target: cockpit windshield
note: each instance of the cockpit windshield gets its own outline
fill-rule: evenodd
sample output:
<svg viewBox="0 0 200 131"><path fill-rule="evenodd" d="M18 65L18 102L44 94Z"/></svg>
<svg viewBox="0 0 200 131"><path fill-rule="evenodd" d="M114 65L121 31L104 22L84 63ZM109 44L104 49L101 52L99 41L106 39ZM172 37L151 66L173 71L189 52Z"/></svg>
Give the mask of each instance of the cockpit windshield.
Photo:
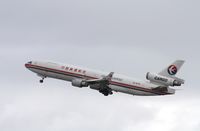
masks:
<svg viewBox="0 0 200 131"><path fill-rule="evenodd" d="M32 64L32 61L29 61L28 64Z"/></svg>

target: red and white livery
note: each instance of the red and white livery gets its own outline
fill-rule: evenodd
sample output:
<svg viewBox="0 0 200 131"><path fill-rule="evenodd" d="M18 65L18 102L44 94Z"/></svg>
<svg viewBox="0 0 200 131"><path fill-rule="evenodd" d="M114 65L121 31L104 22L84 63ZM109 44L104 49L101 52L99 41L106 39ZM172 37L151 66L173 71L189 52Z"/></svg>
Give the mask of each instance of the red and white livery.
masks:
<svg viewBox="0 0 200 131"><path fill-rule="evenodd" d="M146 79L149 81L141 81L135 80L129 77L114 73L115 72L102 72L84 68L79 67L70 65L59 64L50 62L32 61L29 62L25 64L25 67L35 73L42 78L39 83L43 83L44 79L47 78L52 78L59 79L71 82L73 86L82 88L83 87L89 87L92 89L98 90L98 91L106 96L113 94L113 92L120 92L128 94L144 96L165 95L170 95L175 94L175 89L169 87L180 86L184 84L184 80L174 76L176 75L176 74L184 63L184 61L182 60L177 60L174 62L158 74L152 73L147 72Z"/></svg>

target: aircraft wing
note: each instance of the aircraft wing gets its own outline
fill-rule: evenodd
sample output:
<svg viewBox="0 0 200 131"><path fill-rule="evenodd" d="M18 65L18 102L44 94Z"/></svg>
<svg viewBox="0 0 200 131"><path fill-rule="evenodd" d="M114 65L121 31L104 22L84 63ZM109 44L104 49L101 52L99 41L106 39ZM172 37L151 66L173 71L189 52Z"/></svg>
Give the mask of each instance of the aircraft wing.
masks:
<svg viewBox="0 0 200 131"><path fill-rule="evenodd" d="M106 76L102 78L96 79L86 80L84 81L90 85L97 84L103 84L108 85L110 80L111 80L112 76L113 76L114 72L112 72L110 73Z"/></svg>
<svg viewBox="0 0 200 131"><path fill-rule="evenodd" d="M85 81L87 84L88 86L89 84L90 88L100 90L98 91L106 96L113 94L112 92L112 88L111 90L108 85L110 84L110 81L114 73L115 72L112 72L110 73L106 76L102 78L98 79L86 80Z"/></svg>

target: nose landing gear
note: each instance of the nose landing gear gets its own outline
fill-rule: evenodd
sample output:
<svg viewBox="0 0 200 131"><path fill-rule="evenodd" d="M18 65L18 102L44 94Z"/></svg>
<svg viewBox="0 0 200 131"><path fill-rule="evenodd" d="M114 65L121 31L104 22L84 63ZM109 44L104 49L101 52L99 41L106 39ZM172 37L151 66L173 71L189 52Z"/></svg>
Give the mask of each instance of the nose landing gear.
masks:
<svg viewBox="0 0 200 131"><path fill-rule="evenodd" d="M44 79L42 79L38 82L43 83L44 81Z"/></svg>
<svg viewBox="0 0 200 131"><path fill-rule="evenodd" d="M45 76L39 76L43 79L39 80L40 83L43 83L45 78L47 77Z"/></svg>

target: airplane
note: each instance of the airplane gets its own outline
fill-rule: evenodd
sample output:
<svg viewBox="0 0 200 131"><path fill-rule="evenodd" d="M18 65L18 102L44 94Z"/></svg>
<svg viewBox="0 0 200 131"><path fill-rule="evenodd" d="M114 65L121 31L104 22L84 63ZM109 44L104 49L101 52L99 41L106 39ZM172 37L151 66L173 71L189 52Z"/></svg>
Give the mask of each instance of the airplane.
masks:
<svg viewBox="0 0 200 131"><path fill-rule="evenodd" d="M181 85L185 83L185 80L179 78L175 76L178 72L184 63L186 61L182 60L177 60L168 66L163 70L157 74L148 72L146 75L146 81L139 81L129 77L112 72L108 73L80 67L71 65L60 64L51 62L34 61L30 61L24 65L24 66L41 77L40 83L43 83L44 79L47 78L53 78L68 81L72 83L72 86L79 87L79 88L86 87L90 87L90 88L98 91L104 95L105 96L112 95L114 91L115 92L119 92L133 95L144 96L172 95L175 94L176 89L170 87L182 86Z"/></svg>

